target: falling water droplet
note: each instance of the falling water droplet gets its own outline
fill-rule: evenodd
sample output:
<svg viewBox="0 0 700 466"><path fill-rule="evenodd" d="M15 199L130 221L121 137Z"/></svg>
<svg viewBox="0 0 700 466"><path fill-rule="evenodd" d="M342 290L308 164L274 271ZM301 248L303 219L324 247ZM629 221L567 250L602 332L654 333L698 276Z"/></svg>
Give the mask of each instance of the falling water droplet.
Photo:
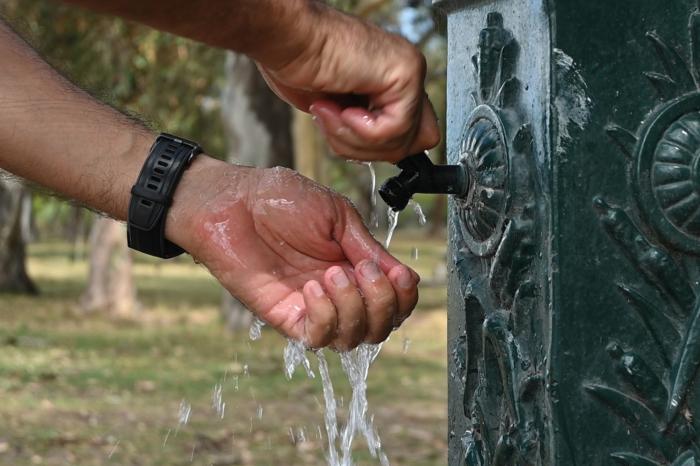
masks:
<svg viewBox="0 0 700 466"><path fill-rule="evenodd" d="M316 353L319 371L322 382L323 391L325 406L324 420L328 442L328 460L329 466L339 466L339 456L336 444L338 437L337 406L332 382L330 375L326 358L322 350L318 350Z"/></svg>
<svg viewBox="0 0 700 466"><path fill-rule="evenodd" d="M368 168L370 173L371 181L371 202L370 223L374 228L378 228L379 224L378 216L376 211L377 201L377 191L376 172L372 163L373 162L363 162Z"/></svg>
<svg viewBox="0 0 700 466"><path fill-rule="evenodd" d="M249 336L250 340L255 341L259 340L261 336L262 329L265 324L262 320L256 317L251 324L249 331Z"/></svg>
<svg viewBox="0 0 700 466"><path fill-rule="evenodd" d="M417 261L419 258L419 251L417 247L413 247L412 250L411 256L412 260Z"/></svg>
<svg viewBox="0 0 700 466"><path fill-rule="evenodd" d="M285 373L288 379L291 379L296 369L299 365L303 366L309 378L316 378L311 368L310 362L306 354L306 350L305 345L301 342L289 339L286 347L284 353Z"/></svg>
<svg viewBox="0 0 700 466"><path fill-rule="evenodd" d="M191 404L187 402L184 398L180 403L178 411L178 422L179 426L183 426L188 423L191 415Z"/></svg>
<svg viewBox="0 0 700 466"><path fill-rule="evenodd" d="M167 443L169 439L172 429L168 429L161 446L162 449L165 449Z"/></svg>
<svg viewBox="0 0 700 466"><path fill-rule="evenodd" d="M108 454L107 458L108 460L112 458L112 457L116 451L120 443L120 440L117 440L113 445Z"/></svg>
<svg viewBox="0 0 700 466"><path fill-rule="evenodd" d="M399 212L389 208L387 211L389 226L385 243L385 248L388 249L389 247L395 231L398 224Z"/></svg>
<svg viewBox="0 0 700 466"><path fill-rule="evenodd" d="M413 200L410 201L410 202L418 219L419 225L423 226L427 224L427 219L419 203Z"/></svg>
<svg viewBox="0 0 700 466"><path fill-rule="evenodd" d="M211 401L213 409L220 419L224 419L226 403L223 400L223 384L217 383L213 388Z"/></svg>

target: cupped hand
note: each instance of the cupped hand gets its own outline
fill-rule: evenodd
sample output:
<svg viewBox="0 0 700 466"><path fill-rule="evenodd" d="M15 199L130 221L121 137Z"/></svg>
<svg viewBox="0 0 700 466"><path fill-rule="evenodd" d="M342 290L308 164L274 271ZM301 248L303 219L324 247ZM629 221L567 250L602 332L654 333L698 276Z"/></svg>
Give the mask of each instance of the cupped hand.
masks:
<svg viewBox="0 0 700 466"><path fill-rule="evenodd" d="M432 148L439 142L440 134L435 113L424 91L424 80L426 72L425 58L418 49L401 37L387 32L372 24L339 12L318 2L309 2L313 26L311 34L306 30L295 33L310 35L305 49L282 66L259 63L259 68L271 88L283 99L300 109L311 113L327 139L331 149L339 155L358 160L380 160L396 162L410 154Z"/></svg>
<svg viewBox="0 0 700 466"><path fill-rule="evenodd" d="M246 169L222 164L217 170L218 187L211 189L215 194L200 206L190 220L197 232L186 248L197 260L202 262L221 283L261 319L287 336L302 341L314 348L329 346L342 350L352 349L362 342L377 343L386 339L394 328L409 316L418 301L418 275L389 254L369 233L356 210L347 199L288 169Z"/></svg>

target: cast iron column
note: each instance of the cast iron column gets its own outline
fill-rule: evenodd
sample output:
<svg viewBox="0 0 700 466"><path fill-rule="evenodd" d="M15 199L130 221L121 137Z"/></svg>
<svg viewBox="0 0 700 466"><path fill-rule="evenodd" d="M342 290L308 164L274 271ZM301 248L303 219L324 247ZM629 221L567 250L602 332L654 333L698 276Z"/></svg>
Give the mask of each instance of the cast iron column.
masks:
<svg viewBox="0 0 700 466"><path fill-rule="evenodd" d="M450 465L639 466L694 466L700 453L700 388L697 383L700 360L700 127L700 14L695 0L447 0L435 2L448 15L448 162L468 166L469 192L452 198L450 208L449 299Z"/></svg>

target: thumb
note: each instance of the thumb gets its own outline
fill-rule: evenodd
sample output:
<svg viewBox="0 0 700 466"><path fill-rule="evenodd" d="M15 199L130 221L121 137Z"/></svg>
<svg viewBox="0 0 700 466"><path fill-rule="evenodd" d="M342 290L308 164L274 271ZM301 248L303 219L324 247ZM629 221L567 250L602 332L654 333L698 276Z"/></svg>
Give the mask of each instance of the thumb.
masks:
<svg viewBox="0 0 700 466"><path fill-rule="evenodd" d="M343 252L346 257L354 266L364 260L370 260L378 264L382 271L387 274L394 267L402 263L391 255L387 251L373 236L366 227L359 214L348 202L344 202L342 211L344 228L339 239L339 243Z"/></svg>

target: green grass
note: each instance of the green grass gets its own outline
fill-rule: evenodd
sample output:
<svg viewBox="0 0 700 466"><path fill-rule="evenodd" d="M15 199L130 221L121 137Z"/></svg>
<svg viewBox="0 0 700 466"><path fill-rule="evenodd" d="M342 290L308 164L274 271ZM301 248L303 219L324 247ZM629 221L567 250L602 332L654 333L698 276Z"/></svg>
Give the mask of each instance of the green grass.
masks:
<svg viewBox="0 0 700 466"><path fill-rule="evenodd" d="M43 291L40 297L0 295L0 465L222 465L323 465L325 442L316 434L323 421L321 382L296 374L291 382L284 377L282 355L285 341L273 331L264 330L262 339L251 343L246 332L235 334L223 330L218 320L220 289L204 270L185 258L166 264L142 257L136 258L135 275L143 311L135 321L116 321L104 315L82 315L75 304L85 283L86 263L69 261L67 246L60 244L38 244L30 249L30 272ZM370 373L368 396L388 456L394 465L444 465L446 461L446 368L445 289L431 278L444 259L444 240L428 240L409 232L399 232L391 250L420 272L431 286L423 287L419 310L389 341ZM351 395L335 355L331 355L331 370L337 392L347 404ZM226 413L221 420L211 408L212 389L222 382ZM178 429L178 408L182 399L192 404L190 423ZM355 455L358 465L374 464L360 440ZM304 430L307 442L293 442L288 431ZM419 261L409 259L415 244L420 250Z"/></svg>

